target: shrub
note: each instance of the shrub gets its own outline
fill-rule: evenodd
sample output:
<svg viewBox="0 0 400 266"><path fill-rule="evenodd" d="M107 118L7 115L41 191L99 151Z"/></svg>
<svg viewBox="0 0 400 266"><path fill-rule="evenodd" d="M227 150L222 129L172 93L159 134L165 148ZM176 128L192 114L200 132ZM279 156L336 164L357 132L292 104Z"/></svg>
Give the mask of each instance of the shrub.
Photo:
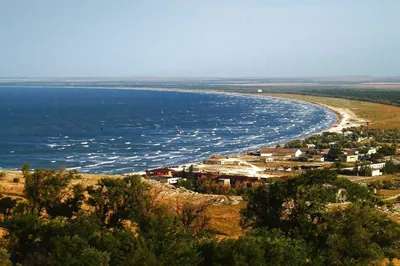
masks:
<svg viewBox="0 0 400 266"><path fill-rule="evenodd" d="M0 178L2 178L6 176L6 173L4 172L0 172Z"/></svg>
<svg viewBox="0 0 400 266"><path fill-rule="evenodd" d="M19 183L20 179L18 177L14 177L16 178L13 178L13 182L15 183Z"/></svg>

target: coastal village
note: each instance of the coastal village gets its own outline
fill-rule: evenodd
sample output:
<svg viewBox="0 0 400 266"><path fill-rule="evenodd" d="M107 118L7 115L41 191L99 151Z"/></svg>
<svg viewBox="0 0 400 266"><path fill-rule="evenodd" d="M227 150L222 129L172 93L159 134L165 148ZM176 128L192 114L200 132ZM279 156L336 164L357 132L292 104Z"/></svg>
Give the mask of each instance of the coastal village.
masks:
<svg viewBox="0 0 400 266"><path fill-rule="evenodd" d="M261 148L255 151L250 151L246 154L226 156L222 155L214 155L199 164L193 165L193 173L198 177L203 177L210 176L222 184L230 186L238 181L243 182L250 186L255 183L271 178L279 178L283 179L300 174L306 170L329 169L334 169L350 178L359 177L369 178L382 175L387 162L390 161L396 165L400 164L399 157L395 155L400 151L397 146L394 154L388 155L384 155L381 159L376 156L383 146L379 145L373 147L370 142L374 139L359 138L354 142L360 144L358 148L340 148L335 141L318 145L306 141L311 139L304 140L293 146L289 143L283 147L267 148ZM146 174L149 178L172 184L177 184L179 179L182 178L182 172L186 170L190 166L182 166L178 167L163 168L147 170ZM353 132L348 130L344 132L342 137L339 133L321 133L327 137L350 139Z"/></svg>
<svg viewBox="0 0 400 266"><path fill-rule="evenodd" d="M335 162L340 162L348 168L353 167L361 162L365 165L368 161L373 169L372 176L381 175L379 171L384 167L384 163L377 166L370 160L372 154L376 153L379 146L373 147L369 144L366 137L359 137L354 141L352 128L356 128L368 124L363 120L358 118L348 110L343 110L336 108L329 107L339 116L339 122L327 130L317 135L326 137L329 142L317 143L310 138L294 143L283 143L274 147L263 147L257 150L249 151L245 154L227 155L213 155L201 163L167 167L146 170L145 175L150 178L158 181L173 184L177 184L182 177L182 172L188 170L191 165L193 174L199 177L209 176L221 183L225 185L232 185L237 181L243 182L251 186L251 184L271 178L285 178L297 175L305 170L322 169L330 169L335 167ZM330 150L337 147L337 140L345 139L348 142L355 142L360 143L359 148L342 148L335 158L329 157ZM366 148L371 147L365 154L359 151Z"/></svg>
<svg viewBox="0 0 400 266"><path fill-rule="evenodd" d="M153 169L149 169L142 175L146 178L177 187L186 188L190 191L194 188L185 186L187 178L201 180L209 186L201 191L204 193L234 195L240 196L244 189L278 180L284 181L310 170L319 170L326 169L334 171L341 177L371 187L373 193L377 194L382 193L382 199L396 201L400 196L400 192L395 185L387 190L385 186L389 187L393 182L397 184L396 174L400 167L400 149L395 138L389 133L389 138L382 137L382 132L369 129L368 122L355 116L351 111L337 108L333 110L339 115L339 121L328 130L300 140L295 140L272 147L262 147L256 150L251 150L244 154L228 155L215 154L199 163Z"/></svg>

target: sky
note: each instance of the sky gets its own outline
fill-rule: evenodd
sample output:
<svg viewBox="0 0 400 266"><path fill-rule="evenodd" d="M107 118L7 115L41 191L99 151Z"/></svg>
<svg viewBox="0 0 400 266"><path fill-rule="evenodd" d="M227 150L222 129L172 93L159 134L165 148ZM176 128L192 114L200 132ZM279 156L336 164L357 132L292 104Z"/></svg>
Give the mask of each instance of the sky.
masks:
<svg viewBox="0 0 400 266"><path fill-rule="evenodd" d="M349 76L400 76L400 0L395 0L142 0L118 1L100 0L0 0L0 77L262 77Z"/></svg>

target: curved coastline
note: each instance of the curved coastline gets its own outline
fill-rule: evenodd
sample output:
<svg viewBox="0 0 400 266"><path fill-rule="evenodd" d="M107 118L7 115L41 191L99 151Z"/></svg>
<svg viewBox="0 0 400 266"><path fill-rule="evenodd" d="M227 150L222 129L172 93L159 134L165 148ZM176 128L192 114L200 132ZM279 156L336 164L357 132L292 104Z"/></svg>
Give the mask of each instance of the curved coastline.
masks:
<svg viewBox="0 0 400 266"><path fill-rule="evenodd" d="M125 88L102 88L105 89L128 90L136 90L141 91L145 90L156 91L184 92L189 93L196 93L219 94L234 95L238 96L257 97L273 98L282 100L287 101L291 101L303 104L317 106L324 109L327 109L333 113L336 117L336 121L328 126L328 127L318 132L315 132L301 137L298 139L303 139L316 134L321 134L324 132L342 132L342 129L349 127L355 126L357 125L346 125L347 119L348 114L344 113L344 111L334 107L316 102L312 102L275 96L268 95L232 92L219 91L213 90L184 89L176 88L168 88L130 87ZM231 151L226 151L228 152L222 154L230 156L240 154L240 151L247 151L251 150L251 146L250 146L243 149ZM271 147L278 144L284 144L294 139L287 139L281 142L273 142L264 144L265 147ZM192 161L181 165L195 165L201 163L201 161L192 162ZM161 167L166 165L160 166Z"/></svg>
<svg viewBox="0 0 400 266"><path fill-rule="evenodd" d="M321 133L329 130L337 125L341 123L344 117L343 115L337 108L327 105L311 101L305 101L297 99L292 99L283 97L261 94L257 95L257 94L244 93L238 92L230 92L214 90L207 90L191 89L169 88L162 88L140 87L135 87L115 88L95 87L97 88L89 87L94 89L127 90L136 90L143 91L141 90L158 91L184 92L191 93L199 93L218 94L237 95L241 96L258 97L262 97L273 98L283 100L296 102L304 104L315 105L329 110L336 114L336 122L334 123L324 130Z"/></svg>
<svg viewBox="0 0 400 266"><path fill-rule="evenodd" d="M269 95L247 93L227 92L221 91L190 89L170 88L166 89L160 88L105 88L104 87L100 89L120 90L145 90L162 91L181 92L194 93L217 94L224 94L247 97L250 98L274 98L282 100L288 102L292 101L308 105L315 105L325 109L328 109L332 112L329 114L330 118L327 118L330 124L325 123L325 128L321 132L332 130L344 121L344 118L340 111L339 111L333 107L313 102L309 102L295 99L290 99L283 97L277 97ZM229 150L222 152L222 154L229 155L241 154L241 153L264 146L264 147L271 146L269 147L279 144L283 144L293 139L299 139L304 138L311 135L321 133L316 131L321 129L318 129L313 132L309 132L304 130L302 134L290 136L286 139L282 139L267 143L254 145L247 146L242 148ZM195 162L189 160L188 162L182 162L181 165L185 165L190 164ZM335 115L336 120L333 124L332 121L334 118L333 114ZM321 119L320 121L324 121L326 119ZM98 89L100 88L92 88L94 89ZM164 164L159 166L165 166Z"/></svg>
<svg viewBox="0 0 400 266"><path fill-rule="evenodd" d="M304 104L313 105L321 107L325 109L328 109L333 112L336 116L336 122L331 124L330 126L320 132L314 133L312 134L319 134L323 132L331 132L336 127L340 125L344 128L351 127L344 124L346 116L343 112L350 113L350 110L340 110L337 108L324 104L313 101L306 101L297 99L293 99L284 97L275 96L267 94L257 94L234 92L230 92L214 90L185 89L175 88L162 88L140 87L127 87L125 88L102 88L105 89L132 90L139 90L162 91L180 92L195 93L223 94L232 95L236 95L254 97L260 97L273 98L283 100L296 102ZM359 122L365 122L364 120L357 117L351 112L351 117ZM306 137L311 135L307 135Z"/></svg>
<svg viewBox="0 0 400 266"><path fill-rule="evenodd" d="M216 90L206 90L192 89L170 88L162 88L140 87L113 88L103 88L104 89L111 89L134 90L141 90L164 91L184 92L193 93L203 93L218 94L239 95L243 95L253 97L263 97L274 98L284 100L292 101L304 104L309 104L318 106L323 108L328 109L333 112L336 116L336 122L331 124L330 126L320 132L314 133L312 134L320 134L324 132L342 132L343 129L353 127L358 127L367 122L367 120L357 117L351 110L343 108L339 108L335 107L325 104L314 101L309 101L291 98L287 97L283 97L270 94L266 94L262 93L258 94L254 93L236 92L232 92ZM306 137L311 135L307 135Z"/></svg>

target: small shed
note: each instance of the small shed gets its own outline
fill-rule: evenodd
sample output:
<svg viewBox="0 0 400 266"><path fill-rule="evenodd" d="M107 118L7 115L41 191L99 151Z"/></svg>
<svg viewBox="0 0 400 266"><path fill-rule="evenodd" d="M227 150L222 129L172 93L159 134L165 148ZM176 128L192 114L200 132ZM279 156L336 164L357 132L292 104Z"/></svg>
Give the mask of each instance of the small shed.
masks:
<svg viewBox="0 0 400 266"><path fill-rule="evenodd" d="M230 186L230 179L226 178L221 178L217 180L217 183L220 185L226 186Z"/></svg>
<svg viewBox="0 0 400 266"><path fill-rule="evenodd" d="M155 176L172 177L174 175L175 171L171 169L167 168L156 168L158 169L147 170L145 171L147 176L152 177L150 176Z"/></svg>

